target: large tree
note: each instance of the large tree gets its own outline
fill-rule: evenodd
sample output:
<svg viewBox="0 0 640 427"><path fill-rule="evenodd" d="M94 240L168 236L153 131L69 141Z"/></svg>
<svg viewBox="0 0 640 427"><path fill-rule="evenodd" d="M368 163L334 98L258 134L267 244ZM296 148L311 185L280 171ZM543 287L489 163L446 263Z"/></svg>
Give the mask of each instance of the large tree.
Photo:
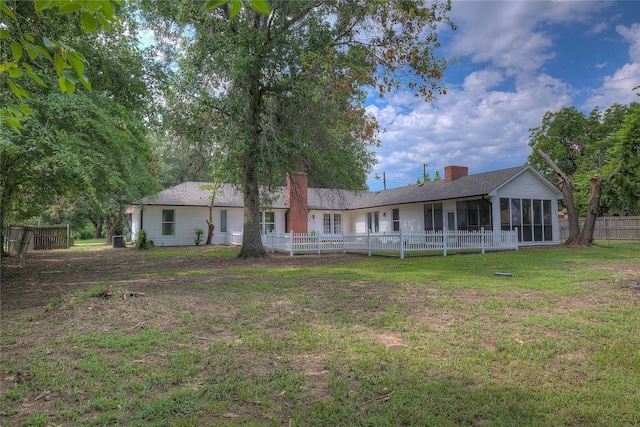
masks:
<svg viewBox="0 0 640 427"><path fill-rule="evenodd" d="M556 182L563 194L569 222L569 236L566 242L569 245L588 245L592 243L596 217L604 211L619 209L624 206L630 206L634 191L629 184L637 174L629 165L638 163L638 154L630 140L634 132L632 116L637 115L637 103L628 107L615 104L603 112L596 108L592 110L588 117L574 107L567 107L557 112L547 112L543 118L541 127L530 129L530 146L534 149L529 158L529 163L549 179ZM579 217L584 217L584 225L580 227ZM627 195L624 199L621 194Z"/></svg>
<svg viewBox="0 0 640 427"><path fill-rule="evenodd" d="M448 1L397 0L379 1L357 0L300 1L280 0L269 1L270 13L266 15L251 8L238 9L239 1L203 10L201 3L185 1L142 0L145 16L152 25L158 40L165 42L165 55L180 72L173 90L167 98L173 113L192 124L180 128L192 132L190 137L208 139L214 148L211 153L224 159L225 175L241 184L245 206L243 243L240 257L259 257L267 255L261 243L260 224L261 189L281 181L286 171L308 171L311 184L358 189L365 187L365 178L376 160L369 146L377 144L377 122L362 108L369 89L384 95L395 89L407 88L428 102L444 90L440 82L447 61L436 56L438 24L452 26L447 16L450 6Z"/></svg>
<svg viewBox="0 0 640 427"><path fill-rule="evenodd" d="M32 113L22 118L22 129L16 132L3 126L0 144L0 230L6 219L23 221L35 216L44 216L51 205L76 205L63 203L65 199L88 200L93 206L89 209L80 209L86 212L97 212L96 222L109 223L112 230L117 226L124 203L154 190L155 179L151 151L145 136L145 124L152 118L151 97L146 78L152 68L137 47L137 41L129 34L136 21L124 19L114 24L114 31L87 35L77 20L71 15L40 15L30 2L16 2L15 10L22 19L36 24L33 29L82 50L93 66L86 65L84 74L93 81L93 92L73 91L60 92L60 79L46 73L40 74L41 83L27 78L21 83L30 96L23 100ZM8 95L0 100L0 108L6 108L12 101Z"/></svg>

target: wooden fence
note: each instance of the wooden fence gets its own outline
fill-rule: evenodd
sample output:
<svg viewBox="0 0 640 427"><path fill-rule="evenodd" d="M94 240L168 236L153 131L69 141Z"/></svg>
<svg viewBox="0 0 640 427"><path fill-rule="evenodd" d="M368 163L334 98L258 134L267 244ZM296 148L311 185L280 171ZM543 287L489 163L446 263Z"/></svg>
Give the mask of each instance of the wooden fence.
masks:
<svg viewBox="0 0 640 427"><path fill-rule="evenodd" d="M594 233L593 240L640 240L640 217L636 216L620 217L605 216L597 218ZM566 240L569 235L569 230L568 219L564 218L559 218L560 236L562 240ZM579 219L581 230L584 223L584 219Z"/></svg>
<svg viewBox="0 0 640 427"><path fill-rule="evenodd" d="M26 252L33 238L34 232L33 227L17 226L10 226L6 234L7 238L7 250L10 256L17 256L22 258Z"/></svg>
<svg viewBox="0 0 640 427"><path fill-rule="evenodd" d="M288 253L292 255L308 253L337 252L366 253L370 256L376 253L381 254L385 253L397 255L404 259L405 254L414 253L442 252L445 256L451 251L479 250L483 253L490 250L518 250L518 231L482 230L477 231L447 230L435 232L370 234L331 234L327 235L317 234L297 234L291 233L283 234L271 233L266 235L266 245L268 250Z"/></svg>
<svg viewBox="0 0 640 427"><path fill-rule="evenodd" d="M69 248L71 244L70 230L69 225L37 226L11 225L8 232L8 251L10 255L22 257L27 249L36 250L42 250L65 249Z"/></svg>

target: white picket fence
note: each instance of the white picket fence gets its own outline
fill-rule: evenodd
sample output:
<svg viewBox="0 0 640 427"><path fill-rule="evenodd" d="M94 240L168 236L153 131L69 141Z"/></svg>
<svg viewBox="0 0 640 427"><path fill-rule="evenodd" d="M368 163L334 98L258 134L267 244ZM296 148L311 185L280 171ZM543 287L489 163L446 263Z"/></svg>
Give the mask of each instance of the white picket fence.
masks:
<svg viewBox="0 0 640 427"><path fill-rule="evenodd" d="M349 252L366 253L370 256L377 253L398 254L403 259L407 253L430 252L436 251L442 252L445 257L449 251L479 250L482 252L494 250L518 250L518 231L484 230L484 228L478 231L469 231L447 230L434 232L371 234L322 234L268 233L263 240L269 251L290 253L290 255L329 252Z"/></svg>

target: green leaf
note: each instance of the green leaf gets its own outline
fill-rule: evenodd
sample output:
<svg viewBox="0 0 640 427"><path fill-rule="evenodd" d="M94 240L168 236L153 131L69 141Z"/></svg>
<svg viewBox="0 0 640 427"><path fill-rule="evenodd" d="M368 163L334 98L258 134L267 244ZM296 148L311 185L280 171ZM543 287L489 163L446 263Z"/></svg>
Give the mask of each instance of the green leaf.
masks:
<svg viewBox="0 0 640 427"><path fill-rule="evenodd" d="M97 22L95 17L91 14L85 11L83 11L81 15L81 23L83 28L86 33L89 33L96 29L97 25Z"/></svg>
<svg viewBox="0 0 640 427"><path fill-rule="evenodd" d="M59 6L59 13L62 14L72 13L77 11L81 9L82 5L78 2L73 1L75 2L66 2Z"/></svg>
<svg viewBox="0 0 640 427"><path fill-rule="evenodd" d="M102 0L100 3L103 14L106 19L110 21L114 19L114 12L115 14L114 8L110 0Z"/></svg>
<svg viewBox="0 0 640 427"><path fill-rule="evenodd" d="M85 74L80 74L78 77L80 82L87 90L91 91L91 84L88 78Z"/></svg>
<svg viewBox="0 0 640 427"><path fill-rule="evenodd" d="M30 107L23 103L20 103L18 107L21 112L25 115L33 115L34 113L34 112Z"/></svg>
<svg viewBox="0 0 640 427"><path fill-rule="evenodd" d="M36 59L38 55L38 53L34 46L29 43L25 43L24 47L27 51L29 58L32 60Z"/></svg>
<svg viewBox="0 0 640 427"><path fill-rule="evenodd" d="M3 62L5 63L0 63L0 73L6 72L12 68L16 68L17 66L17 64L12 62Z"/></svg>
<svg viewBox="0 0 640 427"><path fill-rule="evenodd" d="M63 71L63 75L66 79L69 83L70 82L75 85L75 84L79 82L79 79L77 75L72 72L68 71Z"/></svg>
<svg viewBox="0 0 640 427"><path fill-rule="evenodd" d="M203 7L204 10L208 10L222 5L227 3L230 0L208 0Z"/></svg>
<svg viewBox="0 0 640 427"><path fill-rule="evenodd" d="M231 3L230 10L230 16L233 17L237 15L241 9L241 1L239 0L230 0L230 5Z"/></svg>
<svg viewBox="0 0 640 427"><path fill-rule="evenodd" d="M101 2L97 1L90 1L86 3L86 7L88 11L92 14L96 14L101 8L102 7Z"/></svg>
<svg viewBox="0 0 640 427"><path fill-rule="evenodd" d="M61 76L58 80L59 87L62 93L66 93L67 88L66 83L66 78L63 76Z"/></svg>
<svg viewBox="0 0 640 427"><path fill-rule="evenodd" d="M24 38L30 43L34 43L35 41L35 39L33 35L29 34L25 34Z"/></svg>
<svg viewBox="0 0 640 427"><path fill-rule="evenodd" d="M45 47L48 48L53 48L57 47L57 43L55 43L52 41L47 37L43 37L43 42Z"/></svg>
<svg viewBox="0 0 640 427"><path fill-rule="evenodd" d="M23 114L19 109L19 108L14 105L8 105L8 108L11 113L16 117L20 118Z"/></svg>
<svg viewBox="0 0 640 427"><path fill-rule="evenodd" d="M50 0L35 0L34 2L35 10L39 12L49 8L53 7L52 3L54 3Z"/></svg>
<svg viewBox="0 0 640 427"><path fill-rule="evenodd" d="M28 95L26 91L20 85L16 84L13 80L9 79L6 80L6 81L11 90L19 99L28 98Z"/></svg>
<svg viewBox="0 0 640 427"><path fill-rule="evenodd" d="M23 66L27 72L28 75L36 82L40 85L44 87L46 87L46 85L38 75L34 72L32 67L27 63L22 63Z"/></svg>
<svg viewBox="0 0 640 427"><path fill-rule="evenodd" d="M8 71L9 76L12 78L18 78L22 76L23 74L23 72L18 68L10 68Z"/></svg>
<svg viewBox="0 0 640 427"><path fill-rule="evenodd" d="M72 95L75 89L75 85L71 82L68 80L66 80L65 85L66 83L67 93L70 95Z"/></svg>
<svg viewBox="0 0 640 427"><path fill-rule="evenodd" d="M48 51L42 46L40 45L35 45L36 50L43 56L48 59L51 60L52 60L52 58Z"/></svg>
<svg viewBox="0 0 640 427"><path fill-rule="evenodd" d="M68 63L72 66L77 73L77 74L81 74L84 73L85 68L84 64L81 60L76 57L75 52L68 52L67 55L67 59Z"/></svg>
<svg viewBox="0 0 640 427"><path fill-rule="evenodd" d="M16 61L18 61L22 58L23 52L22 46L18 43L12 40L11 44L11 48L13 56Z"/></svg>
<svg viewBox="0 0 640 427"><path fill-rule="evenodd" d="M13 118L8 118L7 117L6 122L14 131L16 131L23 128L22 124L17 120Z"/></svg>
<svg viewBox="0 0 640 427"><path fill-rule="evenodd" d="M56 72L58 76L61 76L65 65L65 62L63 58L59 54L55 54L54 58L55 64Z"/></svg>
<svg viewBox="0 0 640 427"><path fill-rule="evenodd" d="M0 39L8 38L10 37L10 33L6 30L4 29L0 29Z"/></svg>
<svg viewBox="0 0 640 427"><path fill-rule="evenodd" d="M251 4L252 8L259 12L263 14L268 15L271 13L271 10L267 1L268 0L251 0Z"/></svg>
<svg viewBox="0 0 640 427"><path fill-rule="evenodd" d="M16 17L12 10L7 7L4 1L1 1L0 4L0 12L4 13L5 14L13 20L15 21L16 19Z"/></svg>
<svg viewBox="0 0 640 427"><path fill-rule="evenodd" d="M107 30L110 30L111 28L111 27L108 21L103 15L102 13L98 13L97 15L97 19L100 24Z"/></svg>

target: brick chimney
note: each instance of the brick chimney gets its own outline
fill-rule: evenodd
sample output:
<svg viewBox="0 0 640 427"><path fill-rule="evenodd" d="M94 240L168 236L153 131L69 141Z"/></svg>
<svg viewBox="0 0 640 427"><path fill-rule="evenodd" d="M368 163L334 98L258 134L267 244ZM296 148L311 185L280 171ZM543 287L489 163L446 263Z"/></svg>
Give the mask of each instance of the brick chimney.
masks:
<svg viewBox="0 0 640 427"><path fill-rule="evenodd" d="M445 176L445 182L451 182L457 179L468 175L468 167L464 166L444 166Z"/></svg>
<svg viewBox="0 0 640 427"><path fill-rule="evenodd" d="M287 174L286 195L286 201L289 206L289 210L286 215L286 231L297 233L308 233L308 222L307 218L308 208L308 177L306 173L298 172Z"/></svg>

